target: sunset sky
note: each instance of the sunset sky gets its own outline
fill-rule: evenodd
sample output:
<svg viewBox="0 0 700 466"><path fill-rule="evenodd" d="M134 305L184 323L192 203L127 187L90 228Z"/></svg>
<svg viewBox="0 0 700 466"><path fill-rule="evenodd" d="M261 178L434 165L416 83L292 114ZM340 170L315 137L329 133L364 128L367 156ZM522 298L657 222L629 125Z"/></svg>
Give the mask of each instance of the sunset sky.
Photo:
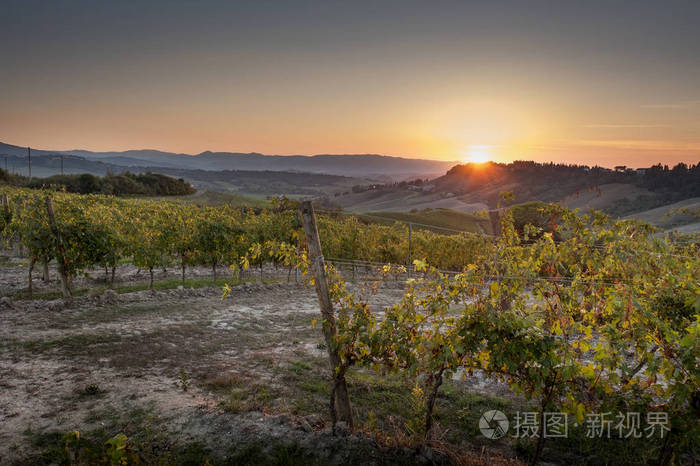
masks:
<svg viewBox="0 0 700 466"><path fill-rule="evenodd" d="M0 0L0 142L48 149L128 150L148 148L195 154L205 150L278 154L369 153L450 160L517 159L642 167L656 163L700 162L700 1L422 1L271 1L137 2Z"/></svg>

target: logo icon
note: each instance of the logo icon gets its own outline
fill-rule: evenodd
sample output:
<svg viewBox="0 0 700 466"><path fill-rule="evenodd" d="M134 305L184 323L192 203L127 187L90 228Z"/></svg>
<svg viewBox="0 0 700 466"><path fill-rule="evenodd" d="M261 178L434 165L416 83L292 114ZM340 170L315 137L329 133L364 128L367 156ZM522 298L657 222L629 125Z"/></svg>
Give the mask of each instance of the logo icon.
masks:
<svg viewBox="0 0 700 466"><path fill-rule="evenodd" d="M497 410L489 410L482 415L479 421L479 429L484 437L495 440L499 439L505 436L509 428L509 422L505 414Z"/></svg>

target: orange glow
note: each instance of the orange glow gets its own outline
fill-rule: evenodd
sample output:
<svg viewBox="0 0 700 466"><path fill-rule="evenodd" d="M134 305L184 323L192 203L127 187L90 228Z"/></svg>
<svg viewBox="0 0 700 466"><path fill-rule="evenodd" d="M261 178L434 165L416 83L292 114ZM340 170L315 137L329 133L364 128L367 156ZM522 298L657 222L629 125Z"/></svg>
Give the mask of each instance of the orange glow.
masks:
<svg viewBox="0 0 700 466"><path fill-rule="evenodd" d="M700 128L700 104L692 104L682 112L662 114L663 110L631 107L629 111L602 118L598 108L584 108L579 112L569 111L567 105L554 103L553 97L531 102L512 88L495 99L465 95L456 100L457 87L437 91L432 88L406 96L400 93L374 96L375 106L367 106L364 99L333 100L330 89L321 95L305 95L298 87L268 95L254 92L242 95L220 83L196 98L171 85L160 89L163 98L148 106L142 104L149 99L142 89L125 98L119 90L87 100L51 97L59 102L40 111L15 111L13 105L0 107L0 142L51 150L84 149L98 151L141 149L145 148L196 154L206 150L291 155L372 153L388 155L480 163L491 161L506 163L515 160L555 161L612 167L620 164L642 167L657 163L697 163L700 143L695 135ZM309 109L289 119L289 113L303 96ZM490 85L497 86L495 78Z"/></svg>
<svg viewBox="0 0 700 466"><path fill-rule="evenodd" d="M491 160L490 150L492 146L486 145L473 145L468 147L467 161L474 163L480 163L479 164L487 162Z"/></svg>
<svg viewBox="0 0 700 466"><path fill-rule="evenodd" d="M371 13L352 2L323 2L323 8L311 14L294 2L210 2L193 12L190 5L155 0L151 2L88 2L90 7L52 2L13 2L13 8L3 8L0 56L13 65L0 70L0 142L52 151L82 149L102 152L148 149L191 154L210 152L256 152L273 155L372 154L475 163L523 160L641 168L655 164L698 163L700 150L700 63L697 56L699 10L693 5L658 7L655 2L636 2L633 18L623 5L590 6L583 2L565 2L555 11L545 2L514 2L507 9L489 2L457 2L437 9L431 2L401 2L401 9L388 2L375 2ZM42 34L26 34L26 23Z"/></svg>

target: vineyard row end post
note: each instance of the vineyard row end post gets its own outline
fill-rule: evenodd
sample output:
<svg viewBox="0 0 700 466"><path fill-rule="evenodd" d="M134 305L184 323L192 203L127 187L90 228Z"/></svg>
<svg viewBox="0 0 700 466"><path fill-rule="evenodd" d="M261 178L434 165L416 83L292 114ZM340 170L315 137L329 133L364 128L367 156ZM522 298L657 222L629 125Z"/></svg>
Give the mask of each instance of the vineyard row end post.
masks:
<svg viewBox="0 0 700 466"><path fill-rule="evenodd" d="M408 257L407 272L408 278L411 278L412 255L412 225L409 221L408 226Z"/></svg>
<svg viewBox="0 0 700 466"><path fill-rule="evenodd" d="M59 275L60 277L62 294L64 298L69 299L73 296L71 294L65 263L64 248L61 240L59 231L56 223L52 200L47 195L46 200L46 206L49 224L51 230L54 236L56 247L56 256Z"/></svg>
<svg viewBox="0 0 700 466"><path fill-rule="evenodd" d="M344 421L351 430L353 426L351 407L344 374L337 374L336 369L340 367L341 363L335 340L337 332L336 323L325 272L325 267L315 215L311 201L305 201L299 206L307 244L309 264L319 301L322 318L322 328L328 352L333 384L336 388L335 393L335 405L339 421Z"/></svg>
<svg viewBox="0 0 700 466"><path fill-rule="evenodd" d="M501 215L500 210L497 209L493 210L489 210L488 212L491 225L492 229L492 235L495 237L500 237L502 232L501 221Z"/></svg>

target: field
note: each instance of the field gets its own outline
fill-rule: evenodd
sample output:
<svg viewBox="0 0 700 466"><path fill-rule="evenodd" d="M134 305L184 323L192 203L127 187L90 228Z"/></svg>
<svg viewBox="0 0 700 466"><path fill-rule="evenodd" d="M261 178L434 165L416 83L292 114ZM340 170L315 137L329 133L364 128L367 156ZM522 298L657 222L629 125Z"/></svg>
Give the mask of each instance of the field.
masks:
<svg viewBox="0 0 700 466"><path fill-rule="evenodd" d="M496 443L483 438L477 429L480 415L491 408L511 412L534 409L531 402L510 392L507 385L484 375L446 380L434 414L440 423L441 438L452 446L415 456L408 426L421 422L411 380L398 376L382 376L360 368L350 372L348 378L358 427L353 434L332 435L326 406L329 393L326 351L320 329L311 324L318 316L318 301L314 290L270 267L265 269L265 282L256 281L256 273L244 274L240 282L228 277L233 292L223 300L220 287L211 287L206 269L191 269L187 288L176 287L179 270L160 271L157 291L131 291L148 283L127 263L119 268L116 292L105 290L100 270L94 270L78 285L92 291L66 305L60 300L3 300L0 357L2 371L0 455L3 464L51 464L64 458L65 434L77 430L93 449L119 433L126 434L147 461L175 464L344 464L358 462L365 464L452 464L455 458L468 464L520 464L512 458L527 454L530 447L513 439ZM15 260L0 266L3 290L23 290L26 265ZM402 282L385 283L369 303L379 314L403 295ZM572 443L551 443L545 451L545 459L557 463L571 461ZM596 459L595 446L579 432L572 447ZM623 460L636 445L597 456L602 461ZM55 288L56 284L36 280L40 290ZM362 280L351 288L358 291Z"/></svg>
<svg viewBox="0 0 700 466"><path fill-rule="evenodd" d="M273 269L266 270L266 283L250 282L234 286L230 298L221 300L221 288L208 286L199 288L127 291L140 283L131 266L120 266L118 293L106 292L79 297L67 308L58 300L4 300L2 306L2 371L0 456L3 464L17 461L48 464L61 458L61 434L76 430L92 441L105 441L120 431L137 441L152 454L175 461L235 458L252 465L264 457L312 460L344 462L354 458L373 458L379 463L410 454L397 447L379 445L372 431L393 429L385 413L410 400L410 385L398 378L385 379L361 370L351 378L357 413L367 427L348 440L331 435L325 407L327 394L325 351L321 331L310 324L318 314L318 302L313 290L287 280ZM455 382L446 396L478 408L504 405L507 388L467 391L467 385ZM23 288L26 266L16 263L0 267L4 290ZM401 295L400 287L382 289L371 301L376 309L389 305ZM475 437L470 421L480 412L462 412L449 421L466 430L466 436ZM96 269L94 278L80 284L98 290L103 283ZM177 269L159 277L161 284L177 277ZM396 421L413 414L403 406ZM205 270L192 270L193 275L205 275Z"/></svg>
<svg viewBox="0 0 700 466"><path fill-rule="evenodd" d="M700 198L692 198L686 200L641 212L633 215L636 218L662 227L668 229L679 229L687 233L700 230L700 226L694 217L688 213L684 213L682 209L695 210L700 209Z"/></svg>
<svg viewBox="0 0 700 466"><path fill-rule="evenodd" d="M444 208L436 208L407 212L372 212L365 214L358 214L358 217L370 221L390 224L395 221L414 223L420 228L425 228L440 233L444 233L447 231L463 231L491 235L491 224L487 217Z"/></svg>
<svg viewBox="0 0 700 466"><path fill-rule="evenodd" d="M521 462L567 464L691 464L698 459L696 401L699 394L700 309L698 244L695 236L664 238L651 226L630 220L617 221L598 213L583 216L554 204L531 203L526 217L517 207L503 212L500 237L472 233L442 234L416 227L409 239L406 220L439 221L440 211L415 212L387 218L392 226L363 222L362 217L312 212L311 204L276 198L264 209L80 195L12 189L1 199L5 250L0 266L2 333L2 460L11 464L109 464L108 457L130 464L517 464ZM602 438L589 435L592 416L602 412L619 413L624 408L652 420L665 416L668 436ZM521 435L520 414L530 413L543 424L546 413L562 413L568 432L562 439ZM502 411L517 426L505 437L490 439L480 417L491 410ZM441 220L459 222L464 215L457 213ZM323 269L318 249L329 262Z"/></svg>
<svg viewBox="0 0 700 466"><path fill-rule="evenodd" d="M398 212L408 212L413 210L434 209L442 208L471 213L489 209L487 205L481 201L467 202L452 194L439 193L424 193L402 188L387 187L378 189L372 189L358 193L348 193L331 199L345 209L352 212L391 211Z"/></svg>
<svg viewBox="0 0 700 466"><path fill-rule="evenodd" d="M269 207L269 202L263 199L263 196L256 197L251 195L244 195L235 193L201 190L194 194L187 196L178 196L177 199L187 203L202 205L218 206L223 205L228 205L234 207L245 207L260 208ZM149 198L153 200L169 200L173 198Z"/></svg>

